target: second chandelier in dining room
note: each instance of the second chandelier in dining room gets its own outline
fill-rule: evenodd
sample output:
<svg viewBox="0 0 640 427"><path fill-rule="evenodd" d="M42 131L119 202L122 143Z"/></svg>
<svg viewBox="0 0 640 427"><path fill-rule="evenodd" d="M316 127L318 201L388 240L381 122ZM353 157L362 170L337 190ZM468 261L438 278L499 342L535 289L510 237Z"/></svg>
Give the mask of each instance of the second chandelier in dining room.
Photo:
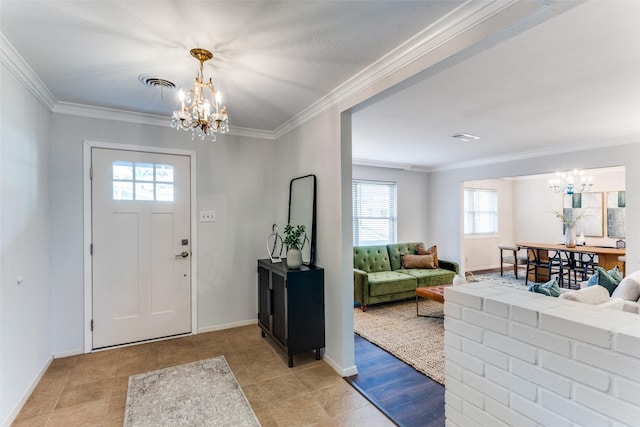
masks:
<svg viewBox="0 0 640 427"><path fill-rule="evenodd" d="M573 171L562 173L558 172L555 177L549 180L549 188L556 193L564 193L568 194L581 193L590 190L593 185L593 178L590 176L585 176L583 171L575 169Z"/></svg>

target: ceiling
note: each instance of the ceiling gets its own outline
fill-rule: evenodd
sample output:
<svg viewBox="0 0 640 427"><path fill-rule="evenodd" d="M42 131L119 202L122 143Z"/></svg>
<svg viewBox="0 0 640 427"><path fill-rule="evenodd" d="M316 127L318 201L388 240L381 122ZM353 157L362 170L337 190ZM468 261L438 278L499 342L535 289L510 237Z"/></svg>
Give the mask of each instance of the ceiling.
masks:
<svg viewBox="0 0 640 427"><path fill-rule="evenodd" d="M188 54L191 47L204 47L214 52L214 59L205 64L205 77L212 77L229 111L231 131L255 131L271 137L306 110L335 98L346 83L354 82L399 49L410 52L413 40L427 40L438 31L469 19L462 11L492 7L497 1L209 1L57 1L3 0L0 4L0 31L35 74L53 100L53 110L109 109L100 111L129 111L167 120L177 105L175 91L146 87L139 82L139 75L167 79L182 87L191 86L199 63ZM462 49L353 109L353 163L430 170L461 164L579 149L583 147L640 140L640 1L592 1L584 3L526 0L539 8L554 4L569 5L542 19L534 7L529 20L516 17L499 34L475 34L469 48ZM475 142L461 142L450 137L460 131L481 137Z"/></svg>

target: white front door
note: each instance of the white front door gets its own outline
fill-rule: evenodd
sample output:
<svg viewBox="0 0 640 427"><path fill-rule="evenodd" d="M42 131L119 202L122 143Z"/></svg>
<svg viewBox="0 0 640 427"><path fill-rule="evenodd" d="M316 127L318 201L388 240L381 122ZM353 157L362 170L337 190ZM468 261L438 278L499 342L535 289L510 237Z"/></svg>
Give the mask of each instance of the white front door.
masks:
<svg viewBox="0 0 640 427"><path fill-rule="evenodd" d="M91 181L92 209L92 273L93 349L191 332L191 289L190 266L191 253L190 218L190 158L185 156L99 148L92 148L91 158L93 177Z"/></svg>

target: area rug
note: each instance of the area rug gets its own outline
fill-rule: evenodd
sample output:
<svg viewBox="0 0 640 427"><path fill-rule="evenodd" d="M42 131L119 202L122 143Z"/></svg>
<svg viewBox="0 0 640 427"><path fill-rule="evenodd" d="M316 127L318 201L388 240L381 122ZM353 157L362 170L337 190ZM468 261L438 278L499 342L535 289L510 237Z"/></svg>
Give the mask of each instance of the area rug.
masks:
<svg viewBox="0 0 640 427"><path fill-rule="evenodd" d="M439 383L444 385L444 335L443 320L439 318L417 316L415 299L405 301L368 306L366 312L362 312L360 308L354 308L354 332L369 341L375 344ZM434 301L420 299L420 314L435 316L443 316L443 304Z"/></svg>
<svg viewBox="0 0 640 427"><path fill-rule="evenodd" d="M474 282L487 282L498 285L503 286L520 289L526 289L525 283L525 279L526 271L519 271L518 279L516 279L514 273L511 271L505 271L502 277L499 272L493 272L481 274L474 274Z"/></svg>
<svg viewBox="0 0 640 427"><path fill-rule="evenodd" d="M223 355L213 358L202 360L133 376L129 380L124 422L124 427L145 426L261 426Z"/></svg>

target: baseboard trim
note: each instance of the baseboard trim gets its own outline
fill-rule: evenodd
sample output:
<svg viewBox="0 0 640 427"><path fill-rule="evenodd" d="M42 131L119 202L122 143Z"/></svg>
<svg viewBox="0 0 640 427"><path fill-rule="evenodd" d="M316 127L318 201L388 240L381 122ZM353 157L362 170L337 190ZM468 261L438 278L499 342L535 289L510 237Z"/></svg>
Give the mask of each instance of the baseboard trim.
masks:
<svg viewBox="0 0 640 427"><path fill-rule="evenodd" d="M84 349L76 349L74 350L69 350L61 352L55 353L53 354L53 358L55 359L73 356L84 354L85 354Z"/></svg>
<svg viewBox="0 0 640 427"><path fill-rule="evenodd" d="M257 319L244 320L244 321L228 323L224 324L200 328L197 331L197 333L204 333L217 331L256 324L257 324Z"/></svg>
<svg viewBox="0 0 640 427"><path fill-rule="evenodd" d="M14 409L3 422L2 425L3 427L7 427L11 426L19 414L25 404L48 369L52 362L54 358L52 355L47 361L35 379L30 386L25 392Z"/></svg>

